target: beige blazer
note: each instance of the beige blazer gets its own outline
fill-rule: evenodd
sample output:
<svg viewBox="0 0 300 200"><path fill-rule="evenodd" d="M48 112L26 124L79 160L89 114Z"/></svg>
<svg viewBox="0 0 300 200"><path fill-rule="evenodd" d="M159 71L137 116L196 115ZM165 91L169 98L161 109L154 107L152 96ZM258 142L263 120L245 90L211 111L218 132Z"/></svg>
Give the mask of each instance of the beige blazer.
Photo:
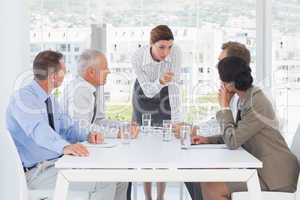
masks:
<svg viewBox="0 0 300 200"><path fill-rule="evenodd" d="M246 96L244 101L240 102L241 120L235 123L231 110L220 110L216 115L218 122L220 123L222 135L208 138L210 143L224 143L231 149L235 149L241 146L258 159L263 162L263 168L258 170L258 175L261 182L265 183L269 190L274 190L286 187L292 187L296 191L297 180L299 172L299 164L296 157L292 154L287 145L278 128L278 121L275 115L272 105L260 88L252 87L246 91Z"/></svg>

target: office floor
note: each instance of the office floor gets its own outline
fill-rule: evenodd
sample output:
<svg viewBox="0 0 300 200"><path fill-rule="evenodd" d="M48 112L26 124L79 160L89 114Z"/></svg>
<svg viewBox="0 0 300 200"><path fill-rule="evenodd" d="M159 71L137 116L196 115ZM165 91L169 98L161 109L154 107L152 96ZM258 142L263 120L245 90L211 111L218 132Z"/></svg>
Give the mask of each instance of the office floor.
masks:
<svg viewBox="0 0 300 200"><path fill-rule="evenodd" d="M178 183L168 183L166 188L165 199L166 200L181 200L180 195L180 184ZM137 200L141 200L145 199L144 191L142 183L137 183ZM182 200L191 200L191 199L185 186L182 183L183 195ZM156 199L156 185L154 184L153 183L152 188L153 199ZM133 200L135 200L134 197Z"/></svg>

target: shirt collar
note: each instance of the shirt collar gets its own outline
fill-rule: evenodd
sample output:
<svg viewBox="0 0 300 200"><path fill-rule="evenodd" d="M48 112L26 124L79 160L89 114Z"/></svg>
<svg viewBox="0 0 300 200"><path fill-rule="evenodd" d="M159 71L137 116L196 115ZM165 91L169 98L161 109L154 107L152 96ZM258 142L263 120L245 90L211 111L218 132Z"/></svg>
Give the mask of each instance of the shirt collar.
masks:
<svg viewBox="0 0 300 200"><path fill-rule="evenodd" d="M31 85L38 97L40 99L43 101L45 101L50 95L46 93L44 89L40 86L36 80L33 80L31 83Z"/></svg>
<svg viewBox="0 0 300 200"><path fill-rule="evenodd" d="M156 64L166 62L171 62L171 60L172 48L170 54L167 56L165 60L161 61L158 61L160 62L154 60L150 52L151 51L151 47L152 46L148 45L144 48L144 62L145 66L147 64L152 64L152 63Z"/></svg>
<svg viewBox="0 0 300 200"><path fill-rule="evenodd" d="M242 105L240 105L242 109L245 109L251 107L253 103L252 100L253 102L253 97L256 93L261 92L261 89L259 87L253 86L249 88L246 92L244 100L239 103Z"/></svg>
<svg viewBox="0 0 300 200"><path fill-rule="evenodd" d="M78 81L81 85L82 83L82 86L86 88L92 92L92 93L96 92L96 87L84 79L80 76L78 76Z"/></svg>

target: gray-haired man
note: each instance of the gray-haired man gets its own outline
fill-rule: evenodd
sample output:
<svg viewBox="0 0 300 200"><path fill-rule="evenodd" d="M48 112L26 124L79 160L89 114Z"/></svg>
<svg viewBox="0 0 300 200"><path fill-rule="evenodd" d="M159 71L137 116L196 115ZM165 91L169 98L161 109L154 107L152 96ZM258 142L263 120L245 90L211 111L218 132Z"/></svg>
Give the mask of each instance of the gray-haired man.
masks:
<svg viewBox="0 0 300 200"><path fill-rule="evenodd" d="M96 50L88 49L83 52L80 56L77 67L78 76L63 88L63 97L61 101L65 110L75 121L79 121L81 127L91 127L92 124L103 125L107 126L106 130L102 130L106 137L115 138L120 138L119 123L118 121L108 120L105 117L105 112L104 91L103 87L106 83L107 75L111 72L108 68L107 60L104 54ZM98 190L100 196L105 195L105 200L126 200L127 183L105 183L107 187L102 187L102 191ZM138 136L138 127L132 125L131 131L134 138Z"/></svg>
<svg viewBox="0 0 300 200"><path fill-rule="evenodd" d="M76 120L80 122L81 127L89 127L93 124L101 125L105 125L106 127L105 137L114 138L120 138L120 132L118 128L119 124L119 121L110 120L106 119L105 114L104 86L106 82L107 77L110 72L108 67L107 60L104 54L96 50L88 49L83 52L80 56L77 67L78 76L63 88L63 98L60 100L64 108L71 117L76 121ZM132 126L131 131L132 137L135 138L138 136L139 131L137 126Z"/></svg>

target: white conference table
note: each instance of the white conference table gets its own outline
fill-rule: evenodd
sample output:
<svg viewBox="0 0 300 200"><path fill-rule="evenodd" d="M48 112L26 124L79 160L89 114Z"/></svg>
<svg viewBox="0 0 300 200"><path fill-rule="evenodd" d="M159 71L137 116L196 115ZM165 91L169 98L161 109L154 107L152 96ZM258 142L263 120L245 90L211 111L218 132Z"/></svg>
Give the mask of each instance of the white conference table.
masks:
<svg viewBox="0 0 300 200"><path fill-rule="evenodd" d="M223 145L204 145L199 148L193 148L185 150L181 148L179 140L175 139L169 142L162 141L162 136L142 136L135 140L132 140L130 144L119 144L111 148L101 148L92 145L87 147L91 154L87 157L64 156L56 162L55 167L59 169L55 191L54 200L66 200L70 182L246 182L251 200L261 200L261 194L259 182L256 168L262 168L262 162L241 148L237 150L229 150Z"/></svg>

